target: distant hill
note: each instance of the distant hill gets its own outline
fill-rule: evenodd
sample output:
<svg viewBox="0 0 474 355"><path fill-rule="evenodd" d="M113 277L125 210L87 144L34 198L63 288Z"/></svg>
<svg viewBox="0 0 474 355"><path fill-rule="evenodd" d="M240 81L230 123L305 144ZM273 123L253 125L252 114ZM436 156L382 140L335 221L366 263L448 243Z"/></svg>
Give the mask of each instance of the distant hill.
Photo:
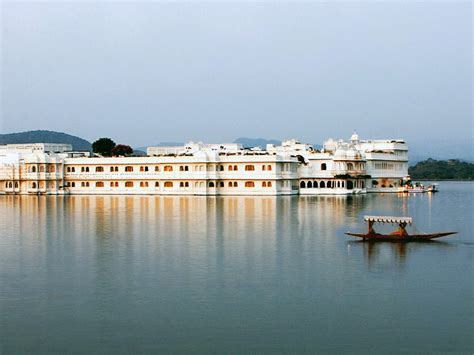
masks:
<svg viewBox="0 0 474 355"><path fill-rule="evenodd" d="M462 161L455 159L441 161L432 159L430 159L419 162L414 166L409 168L408 172L412 179L428 179L426 180L435 179L449 179L470 180L474 179L474 164L472 163Z"/></svg>
<svg viewBox="0 0 474 355"><path fill-rule="evenodd" d="M250 148L255 147L260 147L264 150L267 144L271 144L280 145L282 141L271 139L257 138L253 138L241 137L235 140L234 143L239 143L246 147Z"/></svg>
<svg viewBox="0 0 474 355"><path fill-rule="evenodd" d="M474 162L474 142L470 139L458 139L444 140L440 139L436 140L419 139L421 140L407 141L409 152L409 161L410 165L414 165L419 162L429 159L442 160L449 160L453 158L469 162Z"/></svg>
<svg viewBox="0 0 474 355"><path fill-rule="evenodd" d="M33 143L55 143L72 144L73 150L84 151L91 151L91 143L81 138L75 136L60 132L44 130L35 130L33 131L29 131L16 133L4 134L0 134L0 144L10 144Z"/></svg>

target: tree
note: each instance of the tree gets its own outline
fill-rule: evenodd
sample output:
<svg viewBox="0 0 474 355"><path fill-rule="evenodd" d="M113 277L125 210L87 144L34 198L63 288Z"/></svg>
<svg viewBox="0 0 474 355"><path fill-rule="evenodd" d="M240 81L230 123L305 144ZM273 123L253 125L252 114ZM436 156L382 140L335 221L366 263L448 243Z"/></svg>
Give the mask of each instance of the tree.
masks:
<svg viewBox="0 0 474 355"><path fill-rule="evenodd" d="M118 144L113 148L111 153L112 153L113 156L125 156L133 154L133 149L129 146L128 145Z"/></svg>
<svg viewBox="0 0 474 355"><path fill-rule="evenodd" d="M93 152L96 153L100 154L104 156L111 156L112 152L116 145L114 141L112 139L108 138L99 138L99 139L95 141L92 145Z"/></svg>

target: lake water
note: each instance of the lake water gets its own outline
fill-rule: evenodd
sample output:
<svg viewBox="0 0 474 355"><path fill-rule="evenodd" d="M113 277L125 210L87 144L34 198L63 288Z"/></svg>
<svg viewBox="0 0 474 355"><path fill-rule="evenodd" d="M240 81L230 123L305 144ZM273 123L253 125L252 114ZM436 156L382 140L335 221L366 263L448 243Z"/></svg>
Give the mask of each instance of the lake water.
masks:
<svg viewBox="0 0 474 355"><path fill-rule="evenodd" d="M473 289L474 263L473 211L474 183L445 182L440 184L441 193L405 196L393 194L371 194L349 197L325 196L305 197L207 197L119 196L0 196L0 353L89 352L97 353L176 352L373 352L402 351L416 353L447 352L473 353L474 305ZM457 235L428 243L371 243L355 241L342 233L348 230L365 230L362 219L365 214L412 216L420 231L459 231Z"/></svg>

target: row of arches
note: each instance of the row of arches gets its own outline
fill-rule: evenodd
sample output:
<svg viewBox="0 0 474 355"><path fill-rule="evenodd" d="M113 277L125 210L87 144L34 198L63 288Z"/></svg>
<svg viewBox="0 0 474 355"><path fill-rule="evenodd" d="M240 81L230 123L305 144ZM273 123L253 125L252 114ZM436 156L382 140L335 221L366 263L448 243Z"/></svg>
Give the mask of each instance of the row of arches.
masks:
<svg viewBox="0 0 474 355"><path fill-rule="evenodd" d="M49 165L39 165L38 167L34 165L29 167L28 170L28 172L32 173L41 172L45 172L47 173L56 171L55 165L51 165L47 164Z"/></svg>
<svg viewBox="0 0 474 355"><path fill-rule="evenodd" d="M355 183L351 180L343 181L345 180L339 181L341 180L315 181L300 181L300 188L345 188L349 190L353 189L354 185L360 188L365 188L365 184L364 181L360 180Z"/></svg>

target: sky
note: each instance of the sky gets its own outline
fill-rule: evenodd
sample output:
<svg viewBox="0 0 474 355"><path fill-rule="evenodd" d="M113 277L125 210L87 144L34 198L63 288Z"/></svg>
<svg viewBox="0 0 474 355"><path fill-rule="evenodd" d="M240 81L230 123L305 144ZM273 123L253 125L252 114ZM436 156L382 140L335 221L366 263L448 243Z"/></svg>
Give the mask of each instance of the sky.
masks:
<svg viewBox="0 0 474 355"><path fill-rule="evenodd" d="M473 139L472 84L472 2L374 2L166 2L120 2L116 1L52 2L0 1L1 54L0 134L37 129L63 131L92 141L99 137L111 137L117 142L137 146L183 141L228 142L238 137L297 138L304 142L317 143L327 138L349 138L354 130L363 138L444 139Z"/></svg>

